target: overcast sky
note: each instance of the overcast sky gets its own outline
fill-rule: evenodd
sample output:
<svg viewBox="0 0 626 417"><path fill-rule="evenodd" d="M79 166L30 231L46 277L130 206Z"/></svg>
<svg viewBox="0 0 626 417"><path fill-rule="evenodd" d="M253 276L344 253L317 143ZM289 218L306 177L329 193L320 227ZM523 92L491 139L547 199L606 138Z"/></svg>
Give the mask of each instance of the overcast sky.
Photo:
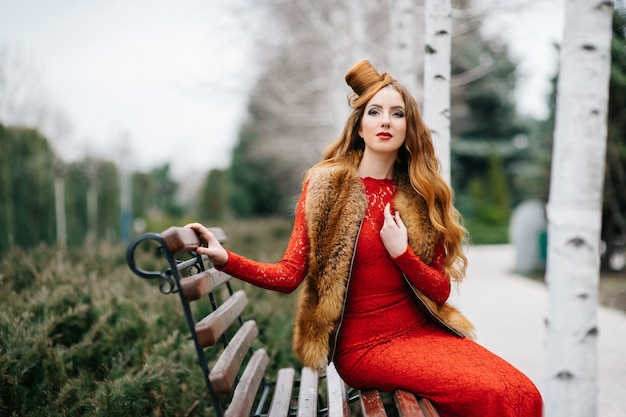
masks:
<svg viewBox="0 0 626 417"><path fill-rule="evenodd" d="M249 29L250 15L236 18L233 9L247 0L229 2L198 0L0 0L0 44L37 69L51 105L63 114L73 129L61 139L51 138L60 154L67 159L81 157L86 153L118 160L122 153L131 169L147 169L170 160L176 176L227 165L238 127L244 114L247 93L255 74L251 56L253 31ZM521 76L518 103L521 112L538 117L545 116L548 79L556 69L556 56L552 44L560 40L563 23L563 0L531 0L536 6L526 9L501 12L489 18L484 30L492 36L499 36L510 45L513 56L518 62ZM174 160L171 156L182 151L187 155ZM262 18L256 10L253 17ZM507 1L496 1L500 6Z"/></svg>
<svg viewBox="0 0 626 417"><path fill-rule="evenodd" d="M483 26L483 33L490 37L499 38L509 45L511 57L519 64L517 68L519 79L516 94L518 109L520 113L539 118L547 116L547 95L551 92L550 79L557 71L558 57L554 44L561 42L564 22L564 6L565 0L526 0L532 7L521 7L507 6L507 4L523 4L524 0L485 0L494 5L495 11L486 20Z"/></svg>

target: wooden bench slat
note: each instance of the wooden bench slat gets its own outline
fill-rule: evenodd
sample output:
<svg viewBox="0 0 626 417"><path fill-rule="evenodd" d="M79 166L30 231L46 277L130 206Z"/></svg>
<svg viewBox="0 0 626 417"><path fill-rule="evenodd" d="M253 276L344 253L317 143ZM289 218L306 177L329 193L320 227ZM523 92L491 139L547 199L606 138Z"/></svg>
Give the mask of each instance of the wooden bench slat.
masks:
<svg viewBox="0 0 626 417"><path fill-rule="evenodd" d="M409 392L400 390L396 390L393 395L395 403L399 413L399 417L425 417L414 394Z"/></svg>
<svg viewBox="0 0 626 417"><path fill-rule="evenodd" d="M187 252L195 250L200 244L200 240L193 229L182 227L170 227L161 233L161 236L164 240L167 248L174 254L182 252Z"/></svg>
<svg viewBox="0 0 626 417"><path fill-rule="evenodd" d="M300 383L298 397L298 404L297 417L315 417L317 414L317 406L318 384L319 377L318 376L318 372L308 367L303 367L301 373Z"/></svg>
<svg viewBox="0 0 626 417"><path fill-rule="evenodd" d="M251 320L246 322L242 325L218 359L210 373L209 378L214 391L218 395L222 395L231 391L240 368L253 341L258 335L258 328L255 321Z"/></svg>
<svg viewBox="0 0 626 417"><path fill-rule="evenodd" d="M174 254L184 252L194 251L200 245L200 241L194 230L184 227L173 226L167 229L160 234L164 240L167 248ZM224 243L227 240L225 232L220 228L212 227L214 228L208 228L216 237L220 243Z"/></svg>
<svg viewBox="0 0 626 417"><path fill-rule="evenodd" d="M195 326L199 344L204 348L212 346L218 341L220 337L241 313L247 304L247 296L243 290L239 290L234 293L221 305L214 311L198 322Z"/></svg>
<svg viewBox="0 0 626 417"><path fill-rule="evenodd" d="M224 413L224 417L248 417L253 406L255 397L261 383L266 368L269 361L269 357L264 349L258 349L253 355L247 365L238 384L235 389L230 405Z"/></svg>
<svg viewBox="0 0 626 417"><path fill-rule="evenodd" d="M386 417L387 415L383 404L378 391L372 390L368 390L366 391L362 391L360 395L360 403L362 412L364 417Z"/></svg>
<svg viewBox="0 0 626 417"><path fill-rule="evenodd" d="M289 414L291 403L295 374L295 370L292 368L283 368L278 371L278 373L275 385L274 393L268 413L268 417L287 417Z"/></svg>
<svg viewBox="0 0 626 417"><path fill-rule="evenodd" d="M210 269L188 277L182 278L180 282L183 295L187 301L195 301L208 294L224 283L230 280L230 275L212 268Z"/></svg>
<svg viewBox="0 0 626 417"><path fill-rule="evenodd" d="M437 411L433 405L428 399L424 398L420 398L418 401L424 414L424 417L440 417L439 413Z"/></svg>
<svg viewBox="0 0 626 417"><path fill-rule="evenodd" d="M208 230L215 235L215 236L219 242L223 244L227 241L227 237L225 232L224 232L222 228L218 227L209 227Z"/></svg>
<svg viewBox="0 0 626 417"><path fill-rule="evenodd" d="M327 369L326 375L327 383L328 405L328 417L349 417L350 413L345 384L339 375L333 363L330 363Z"/></svg>

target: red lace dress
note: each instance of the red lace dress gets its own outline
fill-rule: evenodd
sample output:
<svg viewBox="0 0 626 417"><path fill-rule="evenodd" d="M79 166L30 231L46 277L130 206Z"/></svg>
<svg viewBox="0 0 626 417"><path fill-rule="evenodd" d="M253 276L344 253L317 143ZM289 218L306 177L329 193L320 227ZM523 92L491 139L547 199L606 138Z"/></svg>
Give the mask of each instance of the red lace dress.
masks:
<svg viewBox="0 0 626 417"><path fill-rule="evenodd" d="M532 382L513 366L469 339L458 338L437 325L424 315L411 298L402 277L403 271L414 285L436 302L442 303L449 297L450 285L441 268L445 255L441 247L437 247L432 267L423 263L407 245L407 251L393 260L384 248L379 234L383 221L384 206L393 200L395 189L393 181L363 178L369 205L358 240L352 275L349 283L347 300L333 360L339 373L347 384L356 389L377 389L383 391L403 389L431 399L442 417L462 416L501 417L540 417L542 413L542 402L540 394ZM283 259L276 264L259 263L229 252L229 260L224 270L234 276L261 287L287 293L292 291L304 280L308 248L303 197L297 208L292 236Z"/></svg>

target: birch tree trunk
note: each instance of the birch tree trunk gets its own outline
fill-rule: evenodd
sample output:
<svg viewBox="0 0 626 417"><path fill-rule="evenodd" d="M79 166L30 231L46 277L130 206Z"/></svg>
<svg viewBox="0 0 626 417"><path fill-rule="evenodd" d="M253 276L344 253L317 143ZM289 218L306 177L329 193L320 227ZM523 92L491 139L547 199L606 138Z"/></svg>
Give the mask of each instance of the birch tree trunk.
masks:
<svg viewBox="0 0 626 417"><path fill-rule="evenodd" d="M423 110L425 123L430 128L436 153L440 161L440 171L446 182L450 184L451 171L450 164L450 88L451 66L451 0L425 0L425 31L424 84Z"/></svg>
<svg viewBox="0 0 626 417"><path fill-rule="evenodd" d="M419 87L418 80L419 57L418 44L419 35L417 31L419 17L417 0L392 0L390 10L390 27L389 36L391 45L388 58L389 64L389 72L401 82L413 95L417 97Z"/></svg>
<svg viewBox="0 0 626 417"><path fill-rule="evenodd" d="M597 415L597 299L599 272L601 215L607 128L608 85L610 69L610 48L613 1L567 0L565 8L565 27L560 63L550 194L547 208L549 241L546 277L548 293L545 417L593 417Z"/></svg>

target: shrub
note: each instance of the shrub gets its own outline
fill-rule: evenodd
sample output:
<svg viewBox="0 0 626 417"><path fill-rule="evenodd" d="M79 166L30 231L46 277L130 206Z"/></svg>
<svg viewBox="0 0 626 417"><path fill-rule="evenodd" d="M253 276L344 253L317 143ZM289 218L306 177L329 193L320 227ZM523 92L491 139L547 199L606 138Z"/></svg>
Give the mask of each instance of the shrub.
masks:
<svg viewBox="0 0 626 417"><path fill-rule="evenodd" d="M161 296L156 283L147 283L132 274L126 264L124 245L101 244L96 248L60 250L45 245L26 252L15 247L0 262L0 295L3 304L0 310L0 416L159 416L212 415L210 402L177 296ZM291 332L295 297L269 292L235 281L234 286L246 286L251 304L243 315L257 319L262 330L261 341L271 357L271 369L295 363L291 347ZM256 259L270 262L278 260L285 249L291 226L289 220L277 218L222 224L229 237L229 248ZM139 253L144 267L160 269L164 264L149 247Z"/></svg>
<svg viewBox="0 0 626 417"><path fill-rule="evenodd" d="M15 249L0 262L0 292L4 305L0 313L0 415L14 416L67 416L104 415L109 416L182 415L204 392L203 380L197 368L195 353L180 328L184 323L176 297L161 297L147 285L132 275L125 264L123 247L103 246L97 251L65 253L52 248L40 247L30 252Z"/></svg>

